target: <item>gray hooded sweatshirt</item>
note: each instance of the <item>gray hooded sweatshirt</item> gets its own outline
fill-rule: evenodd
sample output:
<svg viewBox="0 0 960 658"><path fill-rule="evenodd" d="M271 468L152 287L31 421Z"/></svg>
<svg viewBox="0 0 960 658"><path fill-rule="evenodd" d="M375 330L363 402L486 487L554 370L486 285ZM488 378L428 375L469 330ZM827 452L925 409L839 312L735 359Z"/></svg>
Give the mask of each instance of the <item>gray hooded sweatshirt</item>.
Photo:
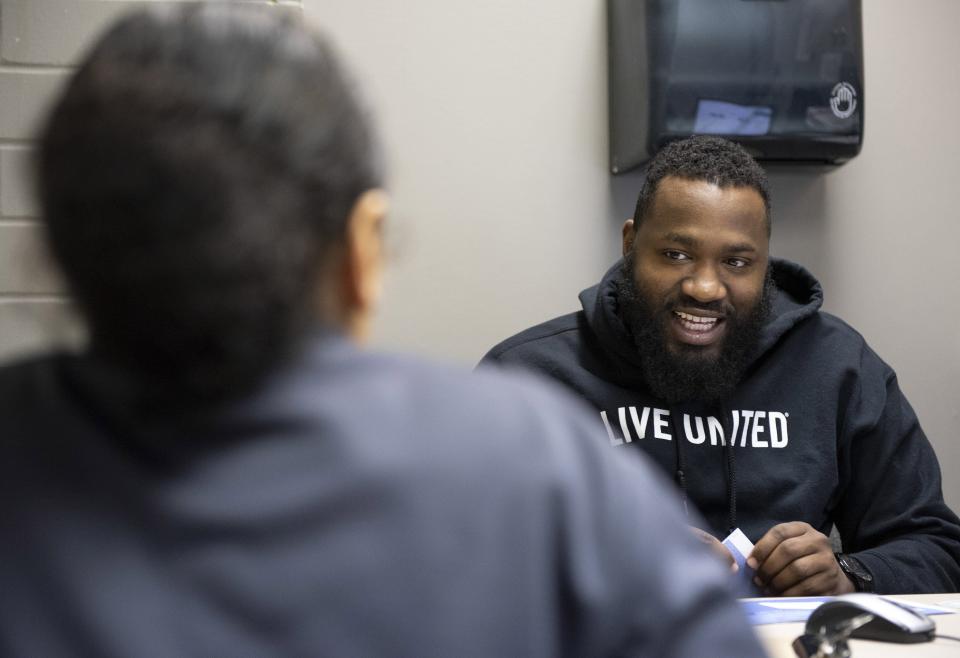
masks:
<svg viewBox="0 0 960 658"><path fill-rule="evenodd" d="M0 371L0 656L192 657L363 656L458 657L721 656L747 658L763 655L731 593L726 571L690 536L678 505L660 477L636 455L611 451L593 417L574 399L528 378L464 373L403 358L358 352L340 338L322 337L245 399L190 415L150 416L137 411L137 378L88 356L58 355L27 360Z"/></svg>

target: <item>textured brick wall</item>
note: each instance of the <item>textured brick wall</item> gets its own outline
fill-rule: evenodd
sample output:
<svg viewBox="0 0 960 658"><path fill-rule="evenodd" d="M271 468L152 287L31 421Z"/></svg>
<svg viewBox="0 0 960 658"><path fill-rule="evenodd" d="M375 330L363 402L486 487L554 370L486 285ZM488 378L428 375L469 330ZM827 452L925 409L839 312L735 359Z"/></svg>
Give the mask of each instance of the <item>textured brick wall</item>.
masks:
<svg viewBox="0 0 960 658"><path fill-rule="evenodd" d="M152 0L0 0L0 361L54 344L75 345L82 341L83 329L43 249L39 212L33 196L30 172L34 132L48 105L92 40L115 16L148 3ZM302 11L302 0L281 0L275 3L264 0L233 0L262 4L278 4L286 10Z"/></svg>

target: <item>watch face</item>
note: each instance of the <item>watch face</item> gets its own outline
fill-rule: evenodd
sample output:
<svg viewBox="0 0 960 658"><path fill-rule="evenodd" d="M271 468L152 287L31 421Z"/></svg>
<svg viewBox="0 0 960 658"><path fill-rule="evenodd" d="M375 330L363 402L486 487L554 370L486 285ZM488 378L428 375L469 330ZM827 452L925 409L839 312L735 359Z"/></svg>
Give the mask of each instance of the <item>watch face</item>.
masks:
<svg viewBox="0 0 960 658"><path fill-rule="evenodd" d="M838 554L837 558L842 570L853 579L858 591L871 591L872 587L872 576L863 566L858 560L846 555Z"/></svg>

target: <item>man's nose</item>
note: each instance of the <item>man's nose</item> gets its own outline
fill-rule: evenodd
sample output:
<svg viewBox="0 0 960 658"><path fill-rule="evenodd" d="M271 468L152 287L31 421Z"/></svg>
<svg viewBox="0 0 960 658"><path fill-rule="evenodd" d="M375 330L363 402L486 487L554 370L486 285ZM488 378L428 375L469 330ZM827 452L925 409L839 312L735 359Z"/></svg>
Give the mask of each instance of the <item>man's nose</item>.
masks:
<svg viewBox="0 0 960 658"><path fill-rule="evenodd" d="M727 294L726 287L713 267L705 266L699 268L683 281L683 293L698 301L705 303L724 299Z"/></svg>

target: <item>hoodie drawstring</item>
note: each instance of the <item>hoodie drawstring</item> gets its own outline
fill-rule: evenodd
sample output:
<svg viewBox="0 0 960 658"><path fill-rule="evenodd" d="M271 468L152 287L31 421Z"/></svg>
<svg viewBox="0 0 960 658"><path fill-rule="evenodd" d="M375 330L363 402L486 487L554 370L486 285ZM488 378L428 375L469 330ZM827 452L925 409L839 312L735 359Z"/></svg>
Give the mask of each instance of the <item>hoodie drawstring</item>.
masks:
<svg viewBox="0 0 960 658"><path fill-rule="evenodd" d="M678 417L674 410L670 410L671 425L676 438L675 442L676 469L675 478L681 493L681 501L685 515L689 516L687 488L684 469L685 465L682 442L682 435Z"/></svg>
<svg viewBox="0 0 960 658"><path fill-rule="evenodd" d="M721 420L724 436L729 438L724 442L724 451L725 455L727 495L728 503L728 534L733 532L737 527L737 499L736 474L733 447L736 437L732 435L731 423L732 411L725 405L720 405Z"/></svg>
<svg viewBox="0 0 960 658"><path fill-rule="evenodd" d="M722 404L719 410L725 439L723 445L725 460L725 479L728 508L728 534L737 528L737 499L736 476L733 447L736 437L732 435L732 411ZM672 429L676 438L674 442L676 461L675 480L680 490L682 504L685 513L689 516L688 499L683 442L683 434L679 420L679 415L675 409L671 409L670 414Z"/></svg>

